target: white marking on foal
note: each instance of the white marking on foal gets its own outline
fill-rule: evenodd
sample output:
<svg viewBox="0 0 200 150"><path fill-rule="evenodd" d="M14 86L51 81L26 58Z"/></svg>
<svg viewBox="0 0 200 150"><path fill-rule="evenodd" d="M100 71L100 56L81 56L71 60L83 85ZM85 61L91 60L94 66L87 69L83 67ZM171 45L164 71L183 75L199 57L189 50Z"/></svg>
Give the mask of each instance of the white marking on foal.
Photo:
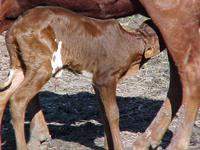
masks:
<svg viewBox="0 0 200 150"><path fill-rule="evenodd" d="M14 70L11 69L9 73L8 81L5 82L5 86L6 85L10 83L12 79L14 74Z"/></svg>
<svg viewBox="0 0 200 150"><path fill-rule="evenodd" d="M62 42L61 41L58 43L58 47L57 51L52 54L51 67L52 65L52 74L55 74L57 70L62 68L63 66L61 55Z"/></svg>
<svg viewBox="0 0 200 150"><path fill-rule="evenodd" d="M55 75L56 78L61 78L62 76L63 70L59 70Z"/></svg>
<svg viewBox="0 0 200 150"><path fill-rule="evenodd" d="M82 72L81 70L81 75L88 80L92 82L93 76L93 74L84 70Z"/></svg>

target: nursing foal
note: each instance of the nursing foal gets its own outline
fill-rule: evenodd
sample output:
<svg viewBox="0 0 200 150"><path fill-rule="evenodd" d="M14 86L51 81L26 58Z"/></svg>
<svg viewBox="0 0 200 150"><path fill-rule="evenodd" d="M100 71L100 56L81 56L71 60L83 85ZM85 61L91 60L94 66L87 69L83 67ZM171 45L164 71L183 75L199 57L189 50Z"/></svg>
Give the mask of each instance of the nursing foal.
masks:
<svg viewBox="0 0 200 150"><path fill-rule="evenodd" d="M134 29L121 25L114 19L105 21L89 18L62 8L56 7L39 7L30 10L20 17L12 26L7 33L6 38L6 42L10 57L10 75L5 79L1 85L0 101L6 103L10 97L10 109L12 117L12 121L15 133L18 150L23 150L27 149L24 132L24 122L25 110L29 102L38 92L45 83L52 77L59 77L62 73L63 69L66 69L89 80L92 84L96 93L100 108L101 115L103 119L105 135L105 146L109 149L121 150L124 149L120 135L119 124L119 113L116 101L116 86L119 81L133 74L151 57L159 53L159 47L157 35L150 27L143 23L138 29Z"/></svg>

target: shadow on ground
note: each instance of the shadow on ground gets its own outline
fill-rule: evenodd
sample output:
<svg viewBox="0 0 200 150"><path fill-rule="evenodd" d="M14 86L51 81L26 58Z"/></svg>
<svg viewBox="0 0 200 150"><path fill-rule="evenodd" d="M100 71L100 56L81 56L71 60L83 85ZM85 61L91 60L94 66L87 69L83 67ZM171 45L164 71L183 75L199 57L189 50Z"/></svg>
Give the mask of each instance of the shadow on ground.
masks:
<svg viewBox="0 0 200 150"><path fill-rule="evenodd" d="M59 139L63 141L73 142L78 143L87 147L94 149L102 150L103 148L98 145L102 145L94 142L96 138L103 137L103 127L97 100L95 95L87 92L82 92L77 94L71 95L62 95L56 94L52 92L45 91L39 93L41 106L44 112L45 118L49 125L48 125L53 139ZM162 101L145 99L146 98L130 97L117 97L120 113L120 127L121 131L125 131L137 133L138 132L144 132L144 131L150 123L156 114L162 104ZM3 145L3 149L8 150L16 149L14 135L10 121L10 116L9 111L7 106L3 119L2 134L2 141L6 143ZM166 145L170 139L172 133L168 131L165 140L164 144ZM26 125L26 135L28 138L29 130L29 125ZM28 115L28 111L26 115L26 120L29 120ZM62 141L60 144L63 144Z"/></svg>

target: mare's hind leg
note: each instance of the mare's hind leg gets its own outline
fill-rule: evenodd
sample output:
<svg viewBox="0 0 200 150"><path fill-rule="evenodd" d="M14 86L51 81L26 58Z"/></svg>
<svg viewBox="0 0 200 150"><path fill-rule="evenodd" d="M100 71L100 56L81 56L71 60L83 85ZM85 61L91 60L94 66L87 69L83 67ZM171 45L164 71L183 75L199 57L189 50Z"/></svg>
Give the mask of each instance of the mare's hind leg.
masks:
<svg viewBox="0 0 200 150"><path fill-rule="evenodd" d="M191 129L194 123L195 118L197 113L200 101L200 65L200 47L199 26L200 10L199 12L200 5L200 1L196 0L192 2L188 0L180 1L176 0L160 1L156 0L152 1L144 0L140 0L143 5L146 9L154 23L158 27L161 32L163 36L168 49L177 67L178 73L180 77L182 88L181 112L179 116L179 126L172 139L169 146L168 145L167 150L186 150L188 145L191 133Z"/></svg>
<svg viewBox="0 0 200 150"><path fill-rule="evenodd" d="M25 111L27 106L30 101L38 92L41 88L47 81L50 77L51 77L49 72L51 71L46 69L40 66L41 67L37 70L36 68L35 71L28 71L26 72L24 81L22 83L19 88L15 91L11 97L10 102L10 108L12 119L12 123L15 131L15 135L17 144L17 149L20 150L26 150L27 148L25 139L24 128L24 123Z"/></svg>
<svg viewBox="0 0 200 150"><path fill-rule="evenodd" d="M175 65L169 54L170 68L170 83L168 93L166 98L159 111L156 116L152 122L146 130L134 143L133 150L139 150L137 149L147 150L151 147L154 148L161 143L161 140L167 129L172 119L176 114L179 108L180 108L182 96L180 78L178 74L176 66Z"/></svg>

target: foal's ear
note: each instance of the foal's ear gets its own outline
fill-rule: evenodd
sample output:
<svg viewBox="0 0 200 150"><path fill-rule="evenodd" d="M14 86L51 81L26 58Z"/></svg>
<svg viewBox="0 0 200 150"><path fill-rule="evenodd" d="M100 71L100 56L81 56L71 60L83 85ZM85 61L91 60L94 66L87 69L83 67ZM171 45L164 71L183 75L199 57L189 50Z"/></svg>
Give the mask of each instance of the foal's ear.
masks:
<svg viewBox="0 0 200 150"><path fill-rule="evenodd" d="M152 45L148 45L147 43L147 46L144 52L144 56L146 59L150 58L154 56L160 52L157 48L156 50L156 47Z"/></svg>
<svg viewBox="0 0 200 150"><path fill-rule="evenodd" d="M156 33L151 27L144 23L142 23L140 27L140 31L143 36L143 38L145 45L144 57L147 58L153 57L153 56L157 55L160 51L159 41L158 37Z"/></svg>
<svg viewBox="0 0 200 150"><path fill-rule="evenodd" d="M134 33L138 30L137 29L129 27L128 24L129 23L120 23L121 27L126 31L130 33Z"/></svg>

